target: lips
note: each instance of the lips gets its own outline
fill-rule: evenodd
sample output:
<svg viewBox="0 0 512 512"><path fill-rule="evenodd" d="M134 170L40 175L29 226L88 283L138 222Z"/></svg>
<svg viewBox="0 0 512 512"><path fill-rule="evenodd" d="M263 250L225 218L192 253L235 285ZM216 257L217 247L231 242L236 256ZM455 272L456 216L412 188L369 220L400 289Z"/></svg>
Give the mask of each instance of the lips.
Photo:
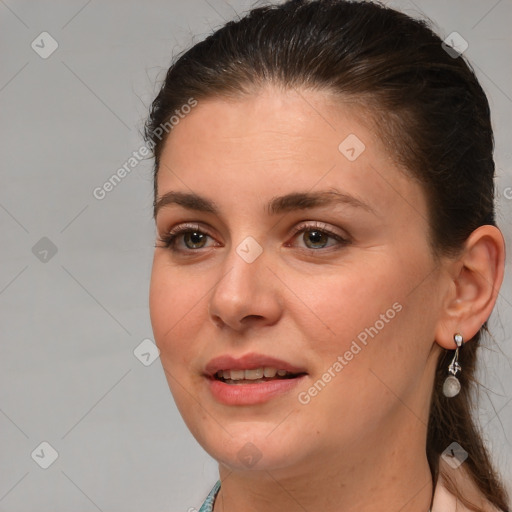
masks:
<svg viewBox="0 0 512 512"><path fill-rule="evenodd" d="M207 364L204 370L204 381L211 396L220 404L230 406L252 406L261 405L269 401L293 397L293 390L300 386L307 377L306 369L283 360L261 354L251 353L239 358L235 358L229 355L220 356L213 359ZM274 377L265 377L266 372ZM257 378L263 372L263 378Z"/></svg>
<svg viewBox="0 0 512 512"><path fill-rule="evenodd" d="M305 368L294 365L286 361L260 354L252 353L243 356L239 358L235 358L229 355L225 355L217 357L208 362L204 370L206 377L215 378L217 371L238 370L252 370L265 367L283 370L295 375L303 374L307 373Z"/></svg>

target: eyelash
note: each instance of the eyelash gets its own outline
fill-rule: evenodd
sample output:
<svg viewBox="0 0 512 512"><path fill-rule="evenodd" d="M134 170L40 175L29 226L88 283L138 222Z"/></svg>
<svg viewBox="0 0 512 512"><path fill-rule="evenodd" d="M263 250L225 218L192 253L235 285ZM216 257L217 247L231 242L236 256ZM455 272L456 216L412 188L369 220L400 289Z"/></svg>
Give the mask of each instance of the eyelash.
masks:
<svg viewBox="0 0 512 512"><path fill-rule="evenodd" d="M199 233L213 238L209 233L196 224L181 224L174 228L164 235L158 238L158 241L164 245L160 246L156 245L155 247L165 248L177 253L194 253L206 248L192 249L180 249L176 248L176 242L179 237L188 233ZM349 244L350 240L327 228L325 224L318 222L311 222L309 223L302 223L293 229L291 236L295 238L298 234L309 231L317 231L334 239L338 242L338 246L329 246L316 249L305 247L299 248L304 251L315 253L327 250L333 250L333 247L340 248Z"/></svg>

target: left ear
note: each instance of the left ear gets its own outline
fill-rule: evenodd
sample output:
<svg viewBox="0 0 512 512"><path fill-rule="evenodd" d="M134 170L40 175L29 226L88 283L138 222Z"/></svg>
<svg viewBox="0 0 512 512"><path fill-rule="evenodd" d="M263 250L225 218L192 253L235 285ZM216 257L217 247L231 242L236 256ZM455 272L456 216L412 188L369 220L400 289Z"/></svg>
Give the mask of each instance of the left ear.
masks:
<svg viewBox="0 0 512 512"><path fill-rule="evenodd" d="M495 304L502 281L504 272L505 246L501 231L497 227L490 225L483 225L473 231L466 241L463 251L453 263L452 270L452 282L447 295L444 310L444 315L440 319L436 329L436 341L442 348L455 349L454 334L458 333L462 334L464 341L470 340L479 330L489 317Z"/></svg>

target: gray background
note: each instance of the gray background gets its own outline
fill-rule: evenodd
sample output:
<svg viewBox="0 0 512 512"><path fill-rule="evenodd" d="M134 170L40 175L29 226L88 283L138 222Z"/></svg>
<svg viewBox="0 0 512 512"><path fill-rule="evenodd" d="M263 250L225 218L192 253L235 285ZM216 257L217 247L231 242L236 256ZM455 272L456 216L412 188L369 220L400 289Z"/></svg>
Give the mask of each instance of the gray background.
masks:
<svg viewBox="0 0 512 512"><path fill-rule="evenodd" d="M191 436L178 413L171 396L159 360L146 367L133 353L143 339L152 338L147 299L153 244L151 160L143 161L101 201L92 195L143 143L139 134L150 103L173 55L248 8L253 2L213 0L119 1L0 1L0 105L1 118L0 257L0 435L0 511L185 511L198 506L217 478L217 466ZM415 16L424 14L433 19L442 38L456 30L470 43L466 52L490 98L495 129L499 222L512 248L512 150L511 143L512 95L511 0L404 0L387 3ZM507 258L507 277L491 322L495 338L481 356L487 369L482 375L481 418L492 451L508 482L512 482L512 343L511 255ZM45 30L59 43L56 51L44 60L30 45ZM60 454L47 470L37 465L51 454L38 446L45 440Z"/></svg>

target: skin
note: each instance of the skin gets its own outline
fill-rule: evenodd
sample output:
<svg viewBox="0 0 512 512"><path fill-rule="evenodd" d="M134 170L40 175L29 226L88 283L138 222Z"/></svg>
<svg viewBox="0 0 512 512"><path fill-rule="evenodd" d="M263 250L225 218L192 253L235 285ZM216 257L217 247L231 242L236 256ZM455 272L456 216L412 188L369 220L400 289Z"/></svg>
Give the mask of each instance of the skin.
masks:
<svg viewBox="0 0 512 512"><path fill-rule="evenodd" d="M239 99L214 98L202 101L175 127L165 143L158 175L158 198L169 191L193 192L215 202L220 213L200 212L169 203L155 215L158 239L180 223L196 223L207 236L205 246L198 249L181 235L176 240L176 253L157 239L150 290L151 321L168 383L181 415L198 442L218 462L222 485L214 511L340 511L362 511L393 511L428 511L434 489L425 453L428 410L436 363L442 347L454 349L453 334L460 331L469 340L490 315L503 274L503 239L497 229L487 225L475 231L458 258L435 257L428 241L427 203L422 188L399 169L358 106L319 92L282 90L269 87ZM307 369L308 375L297 389L262 404L247 406L222 405L212 398L202 372L211 358L227 353L237 357L252 352L273 356ZM367 204L373 211L343 203L270 215L265 207L272 198L294 192L328 191L334 188ZM349 348L360 332L374 325L395 303L402 308L381 328L324 388L305 405L298 400ZM367 146L355 161L349 161L337 148L349 134L354 134ZM253 263L246 263L235 250L250 235L264 251ZM312 238L316 221L349 241L341 244L332 238ZM249 441L261 457L251 468L237 457ZM293 228L308 223L310 230L293 235Z"/></svg>

